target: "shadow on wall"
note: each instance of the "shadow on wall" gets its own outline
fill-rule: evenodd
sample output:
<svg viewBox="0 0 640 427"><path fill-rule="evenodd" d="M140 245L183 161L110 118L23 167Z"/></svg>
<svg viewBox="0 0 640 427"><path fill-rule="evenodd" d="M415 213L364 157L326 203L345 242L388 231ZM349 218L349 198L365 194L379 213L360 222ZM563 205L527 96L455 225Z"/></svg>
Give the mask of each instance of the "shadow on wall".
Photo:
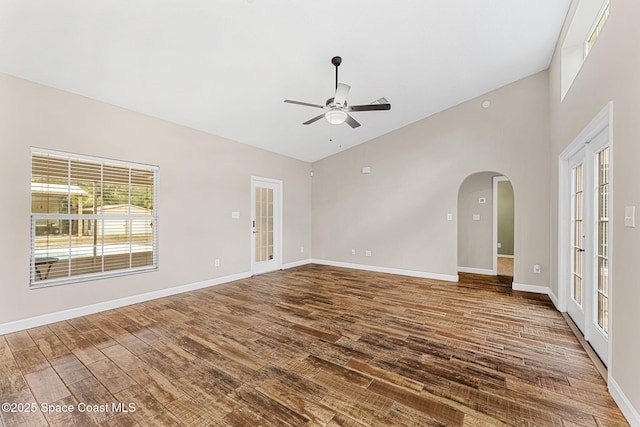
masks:
<svg viewBox="0 0 640 427"><path fill-rule="evenodd" d="M510 263L511 268L499 274L513 275L512 261L514 254L514 193L510 181L502 173L491 171L470 174L460 185L458 193L458 240L457 244L458 266L458 271L477 274L498 275L498 256L506 259L507 267Z"/></svg>

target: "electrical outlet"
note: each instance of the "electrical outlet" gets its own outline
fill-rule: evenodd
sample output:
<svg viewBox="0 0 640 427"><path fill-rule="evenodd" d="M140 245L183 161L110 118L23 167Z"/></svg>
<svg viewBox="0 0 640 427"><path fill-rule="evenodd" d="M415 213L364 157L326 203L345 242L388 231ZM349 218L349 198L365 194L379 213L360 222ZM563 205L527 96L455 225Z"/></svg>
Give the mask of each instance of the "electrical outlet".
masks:
<svg viewBox="0 0 640 427"><path fill-rule="evenodd" d="M303 253L304 253L304 248L302 245L300 248L300 252Z"/></svg>
<svg viewBox="0 0 640 427"><path fill-rule="evenodd" d="M537 274L540 274L541 272L541 265L539 264L535 264L533 267L533 272Z"/></svg>
<svg viewBox="0 0 640 427"><path fill-rule="evenodd" d="M366 250L365 252L365 256L370 257L372 256L372 251L370 250Z"/></svg>
<svg viewBox="0 0 640 427"><path fill-rule="evenodd" d="M215 267L220 267L220 259L215 259L215 262L214 260Z"/></svg>
<svg viewBox="0 0 640 427"><path fill-rule="evenodd" d="M497 245L498 248L501 248L502 246L500 242L498 242Z"/></svg>
<svg viewBox="0 0 640 427"><path fill-rule="evenodd" d="M356 255L356 249L352 249L351 251L351 255Z"/></svg>

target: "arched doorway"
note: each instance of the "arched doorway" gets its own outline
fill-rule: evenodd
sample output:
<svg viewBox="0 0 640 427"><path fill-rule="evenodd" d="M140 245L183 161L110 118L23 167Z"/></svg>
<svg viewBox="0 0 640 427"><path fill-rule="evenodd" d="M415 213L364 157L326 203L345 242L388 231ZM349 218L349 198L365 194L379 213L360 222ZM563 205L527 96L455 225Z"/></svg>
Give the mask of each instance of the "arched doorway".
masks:
<svg viewBox="0 0 640 427"><path fill-rule="evenodd" d="M476 172L467 177L459 187L458 196L458 272L498 276L505 276L505 283L512 283L515 259L514 246L515 235L514 230L514 193L510 180L503 174L492 171Z"/></svg>

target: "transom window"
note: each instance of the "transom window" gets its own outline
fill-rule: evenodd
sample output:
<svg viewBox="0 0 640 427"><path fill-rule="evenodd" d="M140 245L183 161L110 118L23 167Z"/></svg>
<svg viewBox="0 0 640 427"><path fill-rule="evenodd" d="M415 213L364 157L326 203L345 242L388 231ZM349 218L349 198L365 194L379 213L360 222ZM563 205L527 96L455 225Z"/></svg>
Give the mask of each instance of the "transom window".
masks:
<svg viewBox="0 0 640 427"><path fill-rule="evenodd" d="M30 286L35 287L80 281L157 269L157 183L158 167L43 150L32 149L31 156L32 169L31 188L31 249Z"/></svg>
<svg viewBox="0 0 640 427"><path fill-rule="evenodd" d="M610 0L581 0L577 5L561 48L561 101L565 97L597 40L601 35L610 14Z"/></svg>
<svg viewBox="0 0 640 427"><path fill-rule="evenodd" d="M599 16L596 22L585 43L585 58L589 53L596 41L609 16L610 8L610 4L607 2L604 7Z"/></svg>

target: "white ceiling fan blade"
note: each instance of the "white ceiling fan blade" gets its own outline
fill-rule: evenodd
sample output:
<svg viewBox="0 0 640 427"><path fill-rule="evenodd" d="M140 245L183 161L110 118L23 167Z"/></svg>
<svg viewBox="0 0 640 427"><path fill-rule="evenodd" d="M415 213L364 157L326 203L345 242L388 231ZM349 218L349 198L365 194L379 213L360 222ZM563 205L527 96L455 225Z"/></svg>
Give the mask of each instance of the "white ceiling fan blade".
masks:
<svg viewBox="0 0 640 427"><path fill-rule="evenodd" d="M337 87L336 92L334 98L334 104L342 106L344 106L350 89L350 86L342 83L339 83Z"/></svg>

